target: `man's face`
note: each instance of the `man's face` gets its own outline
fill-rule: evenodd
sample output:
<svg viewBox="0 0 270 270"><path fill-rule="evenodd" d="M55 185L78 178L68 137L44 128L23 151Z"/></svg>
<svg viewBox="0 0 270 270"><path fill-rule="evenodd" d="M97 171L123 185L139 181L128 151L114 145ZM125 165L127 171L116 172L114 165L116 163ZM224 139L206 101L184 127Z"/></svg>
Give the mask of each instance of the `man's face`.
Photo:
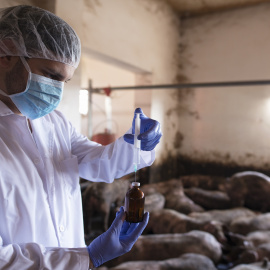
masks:
<svg viewBox="0 0 270 270"><path fill-rule="evenodd" d="M50 60L34 58L28 60L28 63L32 73L33 73L47 77L51 79L63 82L66 82L70 80L73 76L75 69L75 68L69 65L62 63Z"/></svg>
<svg viewBox="0 0 270 270"><path fill-rule="evenodd" d="M32 58L27 60L29 66L32 73L40 75L52 79L59 81L66 82L70 80L74 74L75 68L66 64L50 60L36 58ZM25 68L20 58L16 61L13 66L8 73L7 71L5 82L6 86L6 90L8 94L13 94L21 92L25 90L27 82L28 76L28 72Z"/></svg>

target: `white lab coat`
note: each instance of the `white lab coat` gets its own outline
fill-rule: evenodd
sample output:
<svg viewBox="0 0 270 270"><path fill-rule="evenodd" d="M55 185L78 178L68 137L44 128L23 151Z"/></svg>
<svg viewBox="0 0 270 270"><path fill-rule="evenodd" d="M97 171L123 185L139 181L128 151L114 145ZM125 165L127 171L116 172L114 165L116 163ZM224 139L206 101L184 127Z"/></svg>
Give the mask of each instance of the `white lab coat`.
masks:
<svg viewBox="0 0 270 270"><path fill-rule="evenodd" d="M13 114L11 110L0 101L0 269L16 270L21 269L66 269L87 270L89 265L89 258L84 239L81 197L79 182L79 176L96 182L103 181L110 183L115 179L132 172L132 146L124 141L122 137L115 142L107 146L102 146L89 140L78 133L59 111L55 111L44 117L31 121L32 133L29 128L26 117ZM142 167L151 165L154 159L154 151L148 152L142 151Z"/></svg>

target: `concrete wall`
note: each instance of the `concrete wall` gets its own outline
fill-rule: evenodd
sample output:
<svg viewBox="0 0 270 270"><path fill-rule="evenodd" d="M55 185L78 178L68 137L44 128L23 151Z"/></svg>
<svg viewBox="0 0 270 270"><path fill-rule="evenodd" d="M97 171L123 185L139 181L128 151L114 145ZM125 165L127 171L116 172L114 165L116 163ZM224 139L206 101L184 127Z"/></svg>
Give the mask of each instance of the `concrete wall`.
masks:
<svg viewBox="0 0 270 270"><path fill-rule="evenodd" d="M180 143L171 142L169 150L175 151L175 146L178 146L178 154L184 155L194 160L205 162L212 161L227 164L235 163L241 166L250 166L264 170L269 170L270 150L269 138L270 134L270 85L261 86L218 88L185 89L179 92L179 101L178 106L173 112L169 104L165 110L178 116L180 127L174 137L179 139ZM190 82L209 82L269 79L270 63L270 34L269 30L270 20L270 4L266 3L250 8L246 8L194 18L189 18L182 21L182 37L180 71L179 76Z"/></svg>

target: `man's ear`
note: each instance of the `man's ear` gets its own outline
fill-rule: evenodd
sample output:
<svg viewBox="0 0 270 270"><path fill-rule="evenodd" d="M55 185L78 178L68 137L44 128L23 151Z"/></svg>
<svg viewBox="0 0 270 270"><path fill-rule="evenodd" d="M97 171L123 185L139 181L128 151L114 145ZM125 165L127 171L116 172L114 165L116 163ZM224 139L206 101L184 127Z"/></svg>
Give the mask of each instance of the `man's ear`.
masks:
<svg viewBox="0 0 270 270"><path fill-rule="evenodd" d="M17 56L2 56L4 57L0 57L0 68L3 68L8 70L12 68L15 63L17 62L18 58Z"/></svg>

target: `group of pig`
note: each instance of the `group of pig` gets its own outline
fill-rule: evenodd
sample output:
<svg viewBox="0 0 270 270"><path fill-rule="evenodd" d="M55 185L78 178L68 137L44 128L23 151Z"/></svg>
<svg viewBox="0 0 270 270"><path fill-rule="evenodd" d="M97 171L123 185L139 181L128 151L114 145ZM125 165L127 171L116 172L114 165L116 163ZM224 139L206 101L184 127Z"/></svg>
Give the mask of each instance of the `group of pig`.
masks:
<svg viewBox="0 0 270 270"><path fill-rule="evenodd" d="M247 270L270 269L270 230L270 178L264 174L252 171L236 173L230 177L198 175L189 175L163 182L142 185L141 188L145 195L145 211L150 211L150 220L143 234L138 240L130 252L109 262L98 269L103 270L126 270L130 269L147 270L165 270L169 269L190 270ZM108 227L115 213L123 203L125 195L129 187L129 179L120 179L111 184L99 183L91 183L83 191L83 203L86 238L94 232L93 220L100 220L104 232Z"/></svg>

